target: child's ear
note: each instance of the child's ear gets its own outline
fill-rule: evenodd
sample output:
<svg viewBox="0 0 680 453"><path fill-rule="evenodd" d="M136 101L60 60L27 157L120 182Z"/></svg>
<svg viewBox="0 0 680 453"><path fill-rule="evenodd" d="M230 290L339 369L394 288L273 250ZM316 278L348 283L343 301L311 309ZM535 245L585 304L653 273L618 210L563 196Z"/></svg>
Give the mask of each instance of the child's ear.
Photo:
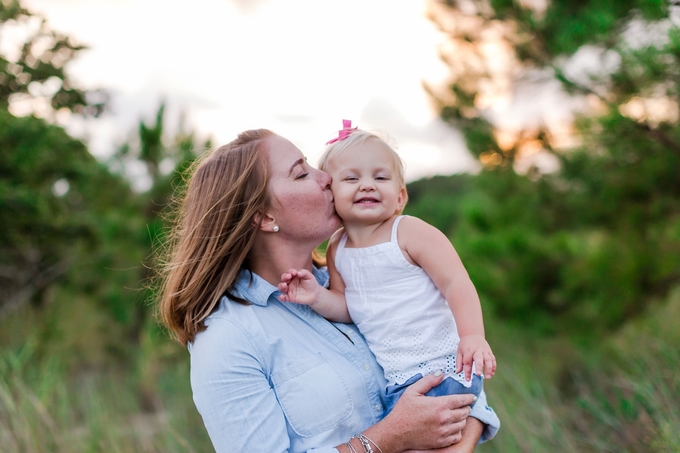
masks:
<svg viewBox="0 0 680 453"><path fill-rule="evenodd" d="M406 189L407 188L403 187L399 190L398 199L398 209L401 213L406 203L407 199L407 194Z"/></svg>
<svg viewBox="0 0 680 453"><path fill-rule="evenodd" d="M257 211L253 218L253 225L257 227L259 226L259 231L271 232L275 232L274 228L276 225L276 221L274 217L269 214Z"/></svg>

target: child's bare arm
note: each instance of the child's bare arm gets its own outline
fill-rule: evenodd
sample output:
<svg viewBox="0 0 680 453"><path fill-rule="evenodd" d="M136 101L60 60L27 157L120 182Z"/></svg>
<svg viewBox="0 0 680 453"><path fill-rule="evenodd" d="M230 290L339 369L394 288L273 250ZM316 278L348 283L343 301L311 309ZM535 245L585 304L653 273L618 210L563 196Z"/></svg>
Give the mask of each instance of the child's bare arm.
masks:
<svg viewBox="0 0 680 453"><path fill-rule="evenodd" d="M407 216L400 222L398 232L399 245L416 264L423 268L446 299L453 313L461 339L458 350L456 372L465 371L466 379L471 377L472 364L476 362L476 373L481 374L483 370L486 378L490 378L495 373L496 365L495 358L485 338L482 312L479 298L464 266L450 241L441 231L419 219Z"/></svg>
<svg viewBox="0 0 680 453"><path fill-rule="evenodd" d="M278 288L282 293L278 298L283 302L290 302L308 305L319 314L330 321L347 323L351 322L344 296L344 283L334 266L333 245L332 239L327 252L328 268L330 276L330 289L323 288L316 280L312 273L306 270L300 270L292 269L282 275Z"/></svg>
<svg viewBox="0 0 680 453"><path fill-rule="evenodd" d="M279 297L279 301L308 305L323 317L332 321L343 322L350 322L345 303L344 302L344 294L324 288L318 284L313 274L307 270L301 270L291 269L282 275L278 288L282 293Z"/></svg>

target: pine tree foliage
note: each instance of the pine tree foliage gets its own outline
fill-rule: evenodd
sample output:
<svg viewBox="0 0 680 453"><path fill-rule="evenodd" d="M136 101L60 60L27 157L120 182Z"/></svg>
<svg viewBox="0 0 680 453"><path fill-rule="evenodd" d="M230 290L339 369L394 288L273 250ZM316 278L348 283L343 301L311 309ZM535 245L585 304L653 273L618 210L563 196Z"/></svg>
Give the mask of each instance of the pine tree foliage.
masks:
<svg viewBox="0 0 680 453"><path fill-rule="evenodd" d="M88 115L98 115L104 110L108 95L105 90L86 90L76 87L66 72L66 66L86 47L75 43L71 37L51 29L44 19L21 6L19 0L2 0L0 4L0 40L4 41L3 45L4 53L0 53L0 106L7 108L11 103L22 102L31 104L28 108L41 116L50 118L59 110ZM9 39L17 35L26 35L25 39Z"/></svg>
<svg viewBox="0 0 680 453"><path fill-rule="evenodd" d="M449 38L441 56L450 68L451 79L446 87L427 86L444 119L464 132L469 150L478 157L485 170L468 182L468 191L461 192L456 224L451 234L489 308L504 317L552 331L561 327L591 332L619 326L680 282L680 21L680 7L673 2L652 0L624 1L467 1L431 2L430 17ZM550 115L508 122L499 112L499 104L535 103L548 86L564 104L552 107L572 112L567 123L556 124ZM540 167L538 156L549 156L558 167L548 171Z"/></svg>

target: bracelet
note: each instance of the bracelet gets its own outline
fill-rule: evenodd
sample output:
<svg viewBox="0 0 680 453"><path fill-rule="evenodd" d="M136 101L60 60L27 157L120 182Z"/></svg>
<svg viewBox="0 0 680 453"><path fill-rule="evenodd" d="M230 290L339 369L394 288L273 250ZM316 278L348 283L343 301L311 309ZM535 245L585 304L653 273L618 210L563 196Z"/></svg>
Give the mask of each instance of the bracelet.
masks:
<svg viewBox="0 0 680 453"><path fill-rule="evenodd" d="M348 441L346 444L347 448L348 446L349 453L358 453L354 447L352 446L351 441L354 436L352 436Z"/></svg>
<svg viewBox="0 0 680 453"><path fill-rule="evenodd" d="M351 439L356 438L361 442L364 452L365 453L376 453L371 445L372 444L377 449L379 453L383 453L379 446L376 443L366 436L360 433L354 435L350 437L350 442L349 440L347 444L351 453L358 453L351 444Z"/></svg>

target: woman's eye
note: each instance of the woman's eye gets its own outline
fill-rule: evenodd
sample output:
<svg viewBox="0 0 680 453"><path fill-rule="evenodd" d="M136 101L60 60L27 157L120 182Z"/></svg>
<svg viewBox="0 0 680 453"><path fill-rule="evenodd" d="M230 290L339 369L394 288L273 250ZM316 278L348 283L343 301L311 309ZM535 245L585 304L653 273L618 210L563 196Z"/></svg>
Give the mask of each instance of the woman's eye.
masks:
<svg viewBox="0 0 680 453"><path fill-rule="evenodd" d="M309 173L305 172L306 173L302 173L295 178L296 180L303 179L309 175Z"/></svg>

